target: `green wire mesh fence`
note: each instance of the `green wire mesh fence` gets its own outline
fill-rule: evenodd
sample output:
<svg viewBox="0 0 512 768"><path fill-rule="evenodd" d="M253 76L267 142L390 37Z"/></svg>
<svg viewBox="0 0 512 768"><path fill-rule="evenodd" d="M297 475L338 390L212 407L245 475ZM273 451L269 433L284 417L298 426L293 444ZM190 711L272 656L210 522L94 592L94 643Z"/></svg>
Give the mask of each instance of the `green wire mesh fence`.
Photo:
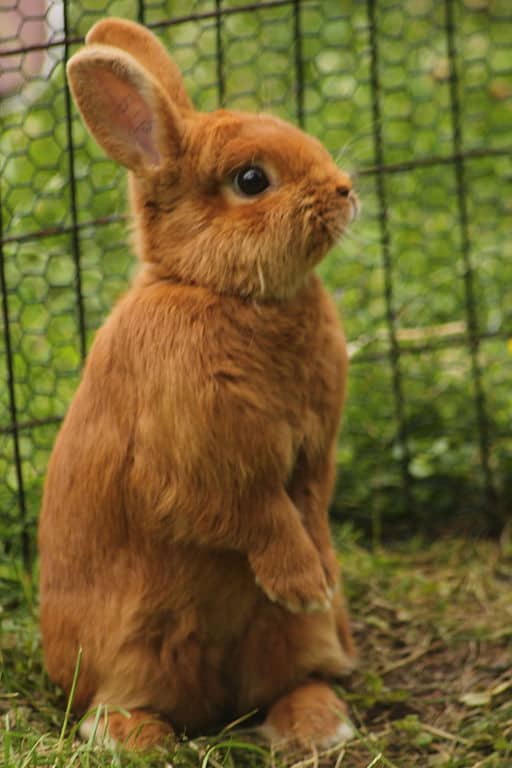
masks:
<svg viewBox="0 0 512 768"><path fill-rule="evenodd" d="M0 550L31 562L41 488L53 439L72 395L94 332L128 281L135 264L128 244L124 176L89 139L70 99L64 76L66 60L81 44L90 25L107 14L143 21L161 37L182 69L197 107L209 110L221 105L240 109L269 111L295 122L323 140L342 166L353 172L363 204L363 217L319 269L344 315L352 361L348 404L339 449L340 477L333 506L334 514L384 535L463 520L482 530L501 524L512 496L512 283L511 208L512 8L508 0L262 0L258 3L235 0L6 0L0 8L0 277L1 301L0 382Z"/></svg>

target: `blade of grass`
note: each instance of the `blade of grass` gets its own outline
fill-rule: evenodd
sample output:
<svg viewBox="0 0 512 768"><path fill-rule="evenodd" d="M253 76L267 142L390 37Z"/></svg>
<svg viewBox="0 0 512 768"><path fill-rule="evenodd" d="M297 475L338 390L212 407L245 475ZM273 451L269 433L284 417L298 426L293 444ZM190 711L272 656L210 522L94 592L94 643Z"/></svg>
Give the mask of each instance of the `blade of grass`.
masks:
<svg viewBox="0 0 512 768"><path fill-rule="evenodd" d="M78 651L71 688L67 703L66 709L62 726L57 746L57 752L61 753L69 720L79 675L82 656L82 648L80 647Z"/></svg>
<svg viewBox="0 0 512 768"><path fill-rule="evenodd" d="M207 768L211 757L218 750L224 748L230 750L234 748L244 750L266 758L268 757L268 751L258 745L247 742L234 741L228 740L230 741L222 741L209 747L204 756L201 763L201 768Z"/></svg>

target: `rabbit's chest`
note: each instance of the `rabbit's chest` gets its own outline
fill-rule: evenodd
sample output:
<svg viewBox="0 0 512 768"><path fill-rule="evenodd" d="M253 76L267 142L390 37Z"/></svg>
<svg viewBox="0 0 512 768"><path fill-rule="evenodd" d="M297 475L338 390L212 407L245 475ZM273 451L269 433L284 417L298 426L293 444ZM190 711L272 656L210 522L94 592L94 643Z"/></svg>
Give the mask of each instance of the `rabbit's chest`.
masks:
<svg viewBox="0 0 512 768"><path fill-rule="evenodd" d="M213 371L214 381L228 396L236 410L241 409L248 414L252 413L270 421L284 421L292 426L301 422L309 405L311 385L313 345L313 334L304 333L303 329L297 334L289 327L286 333L274 333L272 328L266 328L264 333L255 334L251 328L232 336L219 352Z"/></svg>
<svg viewBox="0 0 512 768"><path fill-rule="evenodd" d="M215 420L225 437L218 443L226 448L231 445L239 463L255 462L264 467L280 467L283 479L292 471L299 451L306 444L320 448L327 432L335 428L337 419L336 394L339 384L331 375L331 363L323 364L318 349L319 325L302 316L266 323L265 327L247 324L235 329L224 339L212 368L215 396Z"/></svg>

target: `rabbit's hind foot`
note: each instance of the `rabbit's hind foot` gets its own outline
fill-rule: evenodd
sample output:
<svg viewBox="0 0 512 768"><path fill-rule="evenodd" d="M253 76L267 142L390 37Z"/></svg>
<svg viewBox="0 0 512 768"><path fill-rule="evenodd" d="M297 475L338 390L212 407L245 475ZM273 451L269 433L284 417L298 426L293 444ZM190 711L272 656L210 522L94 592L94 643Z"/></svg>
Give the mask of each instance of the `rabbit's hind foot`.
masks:
<svg viewBox="0 0 512 768"><path fill-rule="evenodd" d="M318 750L325 750L341 745L354 735L354 729L348 718L347 708L344 702L339 698L328 684L321 681L310 681L299 686L276 701L270 709L262 727L263 735L267 737L277 749L288 752Z"/></svg>
<svg viewBox="0 0 512 768"><path fill-rule="evenodd" d="M174 732L170 724L164 721L154 713L141 709L109 711L106 707L105 713L92 713L83 720L80 726L80 734L83 739L100 746L110 747L121 746L134 751L143 751L152 749L156 747L171 747L174 740Z"/></svg>

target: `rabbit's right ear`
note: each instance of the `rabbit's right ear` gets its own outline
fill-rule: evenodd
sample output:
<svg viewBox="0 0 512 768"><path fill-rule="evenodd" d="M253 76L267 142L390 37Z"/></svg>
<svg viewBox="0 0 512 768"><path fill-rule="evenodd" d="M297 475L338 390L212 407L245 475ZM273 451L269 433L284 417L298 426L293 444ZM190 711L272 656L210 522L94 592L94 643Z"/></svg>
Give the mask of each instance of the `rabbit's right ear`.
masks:
<svg viewBox="0 0 512 768"><path fill-rule="evenodd" d="M73 96L90 132L110 157L138 174L143 174L167 162L175 160L180 153L184 130L183 121L179 112L150 74L131 56L125 52L108 46L97 45L84 48L72 57L67 64L67 74Z"/></svg>
<svg viewBox="0 0 512 768"><path fill-rule="evenodd" d="M193 106L186 92L181 73L176 65L164 47L153 33L141 25L125 19L115 18L107 18L99 21L90 29L86 37L86 45L92 45L100 44L112 46L122 49L134 57L154 78L161 86L178 108L184 111L193 111Z"/></svg>

